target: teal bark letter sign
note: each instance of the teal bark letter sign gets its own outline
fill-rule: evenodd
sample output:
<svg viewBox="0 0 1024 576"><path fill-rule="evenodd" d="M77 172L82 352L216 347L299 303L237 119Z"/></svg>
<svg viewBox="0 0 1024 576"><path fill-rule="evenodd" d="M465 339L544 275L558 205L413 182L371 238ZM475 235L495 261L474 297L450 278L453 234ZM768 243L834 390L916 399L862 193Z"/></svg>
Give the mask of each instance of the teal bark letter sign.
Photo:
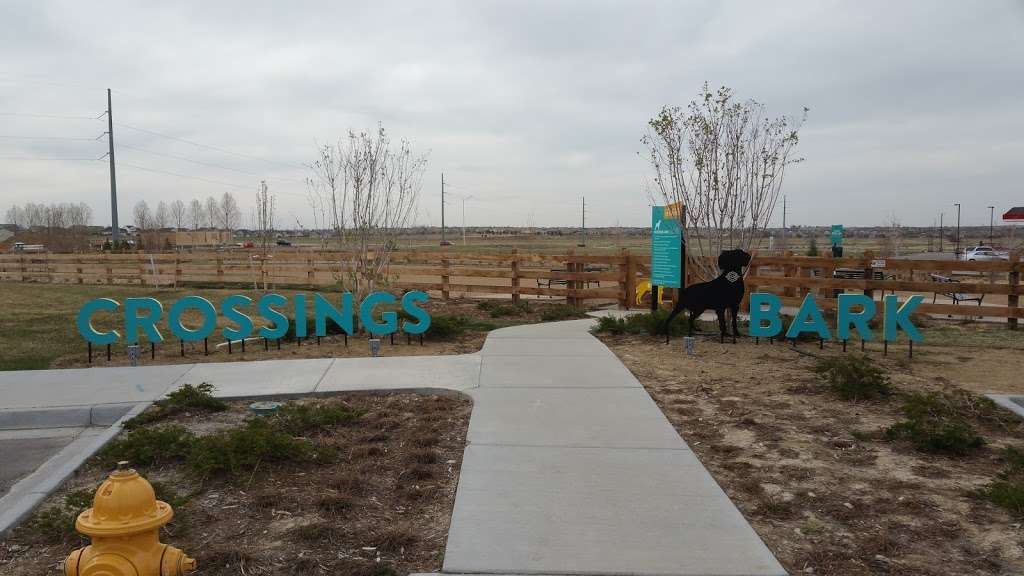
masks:
<svg viewBox="0 0 1024 576"><path fill-rule="evenodd" d="M652 206L652 248L651 271L651 284L656 286L677 288L681 287L681 246L683 238L683 234L677 214L666 214L666 206Z"/></svg>

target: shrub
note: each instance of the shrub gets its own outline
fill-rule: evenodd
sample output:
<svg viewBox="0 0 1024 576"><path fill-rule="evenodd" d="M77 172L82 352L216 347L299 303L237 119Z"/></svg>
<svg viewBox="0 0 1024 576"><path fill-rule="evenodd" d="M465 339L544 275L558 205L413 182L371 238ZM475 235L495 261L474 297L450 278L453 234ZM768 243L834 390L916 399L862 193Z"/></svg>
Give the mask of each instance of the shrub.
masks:
<svg viewBox="0 0 1024 576"><path fill-rule="evenodd" d="M999 473L998 478L980 491L979 496L1017 515L1024 515L1024 452L1015 447L1007 447L1003 453L1004 469Z"/></svg>
<svg viewBox="0 0 1024 576"><path fill-rule="evenodd" d="M92 506L95 490L82 489L65 495L62 501L39 512L29 521L25 523L25 528L41 537L48 543L59 543L76 534L74 525L78 515L86 509Z"/></svg>
<svg viewBox="0 0 1024 576"><path fill-rule="evenodd" d="M891 440L908 440L919 450L927 452L948 454L961 456L971 454L985 445L985 439L976 432L965 418L963 407L969 393L912 393L906 399L901 409L905 419L889 427L886 431L887 438Z"/></svg>
<svg viewBox="0 0 1024 576"><path fill-rule="evenodd" d="M295 436L321 431L327 427L350 423L360 417L363 414L341 403L323 404L311 404L289 403L281 407L274 417L275 425L282 431Z"/></svg>
<svg viewBox="0 0 1024 576"><path fill-rule="evenodd" d="M242 428L225 431L196 439L187 459L188 467L201 478L221 474L236 475L251 472L261 463L302 462L314 459L317 455L312 445L307 441L295 438L281 430L269 419L259 418L250 421Z"/></svg>
<svg viewBox="0 0 1024 576"><path fill-rule="evenodd" d="M330 319L325 320L325 336L334 335L341 335L346 333L337 323ZM295 317L288 317L289 324L288 329L283 338L286 341L294 341L297 339ZM315 318L311 316L306 318L306 330L307 334L304 338L315 337ZM355 329L355 323L352 328Z"/></svg>
<svg viewBox="0 0 1024 576"><path fill-rule="evenodd" d="M194 435L182 426L176 425L165 425L167 426L140 427L125 433L113 441L99 453L98 458L105 466L112 466L120 461L128 461L131 465L139 467L151 466L181 460L187 456L195 439Z"/></svg>
<svg viewBox="0 0 1024 576"><path fill-rule="evenodd" d="M814 370L830 387L841 399L854 401L882 397L891 394L891 388L889 380L884 371L865 356L853 355L843 355L819 360Z"/></svg>
<svg viewBox="0 0 1024 576"><path fill-rule="evenodd" d="M466 332L469 322L465 317L461 316L442 314L437 314L432 317L430 326L426 331L425 336L436 339L445 340L457 338Z"/></svg>
<svg viewBox="0 0 1024 576"><path fill-rule="evenodd" d="M614 334L630 334L665 335L664 324L671 312L660 309L654 312L642 314L634 314L621 318L601 317L594 331L601 332L608 332ZM688 331L688 314L682 313L676 317L668 328L671 335L675 336L686 335ZM719 332L717 326L699 320L696 327L705 331Z"/></svg>
<svg viewBox="0 0 1024 576"><path fill-rule="evenodd" d="M227 403L213 396L214 386L205 382L195 386L187 384L168 394L166 398L156 402L152 408L125 422L124 427L129 430L161 421L190 409L212 412L220 412L228 409Z"/></svg>
<svg viewBox="0 0 1024 576"><path fill-rule="evenodd" d="M545 322L558 321L582 318L586 317L585 311L566 304L556 304L544 307L540 314L540 319Z"/></svg>

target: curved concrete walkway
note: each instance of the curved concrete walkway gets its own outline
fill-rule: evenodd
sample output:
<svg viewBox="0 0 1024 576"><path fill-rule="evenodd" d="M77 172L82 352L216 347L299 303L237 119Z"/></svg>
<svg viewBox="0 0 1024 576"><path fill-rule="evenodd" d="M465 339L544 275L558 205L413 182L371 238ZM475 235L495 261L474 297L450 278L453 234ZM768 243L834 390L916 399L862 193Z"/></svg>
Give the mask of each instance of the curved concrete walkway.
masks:
<svg viewBox="0 0 1024 576"><path fill-rule="evenodd" d="M454 390L470 394L474 403L443 568L444 573L520 575L781 575L785 571L687 446L636 379L603 344L589 334L592 319L506 328L489 333L481 353L457 356L292 360L144 367L0 373L0 425L23 422L30 413L51 420L67 417L82 420L151 402L180 384L210 382L221 397L288 396L342 391L391 389Z"/></svg>

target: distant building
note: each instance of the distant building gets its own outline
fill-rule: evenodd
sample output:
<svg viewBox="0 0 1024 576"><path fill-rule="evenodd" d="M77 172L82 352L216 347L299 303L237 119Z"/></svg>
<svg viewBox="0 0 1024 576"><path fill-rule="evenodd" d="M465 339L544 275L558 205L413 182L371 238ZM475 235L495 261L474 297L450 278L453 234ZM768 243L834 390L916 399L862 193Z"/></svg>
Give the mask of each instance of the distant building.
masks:
<svg viewBox="0 0 1024 576"><path fill-rule="evenodd" d="M153 230L139 232L138 236L143 247L150 250L159 250L166 247L171 248L184 247L188 248L199 247L205 247L225 245L233 242L233 236L231 231L210 229L212 230L198 230L194 231L188 230Z"/></svg>

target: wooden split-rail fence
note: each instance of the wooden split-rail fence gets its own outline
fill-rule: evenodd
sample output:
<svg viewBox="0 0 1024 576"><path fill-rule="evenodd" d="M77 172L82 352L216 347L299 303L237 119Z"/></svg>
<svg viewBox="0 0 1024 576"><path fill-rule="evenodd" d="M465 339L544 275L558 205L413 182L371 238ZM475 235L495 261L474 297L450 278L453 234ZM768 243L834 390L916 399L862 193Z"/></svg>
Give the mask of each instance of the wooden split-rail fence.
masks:
<svg viewBox="0 0 1024 576"><path fill-rule="evenodd" d="M877 258L869 252L860 257L836 258L787 255L755 256L746 276L747 292L762 291L777 293L785 305L798 306L806 294L814 292L821 309L834 310L837 292L856 291L879 299L883 293L895 293L902 299L912 294L926 295L927 301L918 308L919 312L945 315L1004 318L1015 328L1024 311L1019 304L1021 272L1024 266L1017 251L1006 261L979 262ZM387 268L388 286L396 290L423 290L446 299L453 296L522 297L562 297L570 304L581 305L589 301L617 302L624 307L637 307L636 286L649 275L650 256L623 251L609 255L528 253L516 251L498 253L443 251L392 252ZM292 250L263 255L252 251L134 254L0 254L0 281L181 287L192 285L237 286L257 288L313 288L339 284L352 260L351 253ZM666 301L671 302L674 292L668 289Z"/></svg>

